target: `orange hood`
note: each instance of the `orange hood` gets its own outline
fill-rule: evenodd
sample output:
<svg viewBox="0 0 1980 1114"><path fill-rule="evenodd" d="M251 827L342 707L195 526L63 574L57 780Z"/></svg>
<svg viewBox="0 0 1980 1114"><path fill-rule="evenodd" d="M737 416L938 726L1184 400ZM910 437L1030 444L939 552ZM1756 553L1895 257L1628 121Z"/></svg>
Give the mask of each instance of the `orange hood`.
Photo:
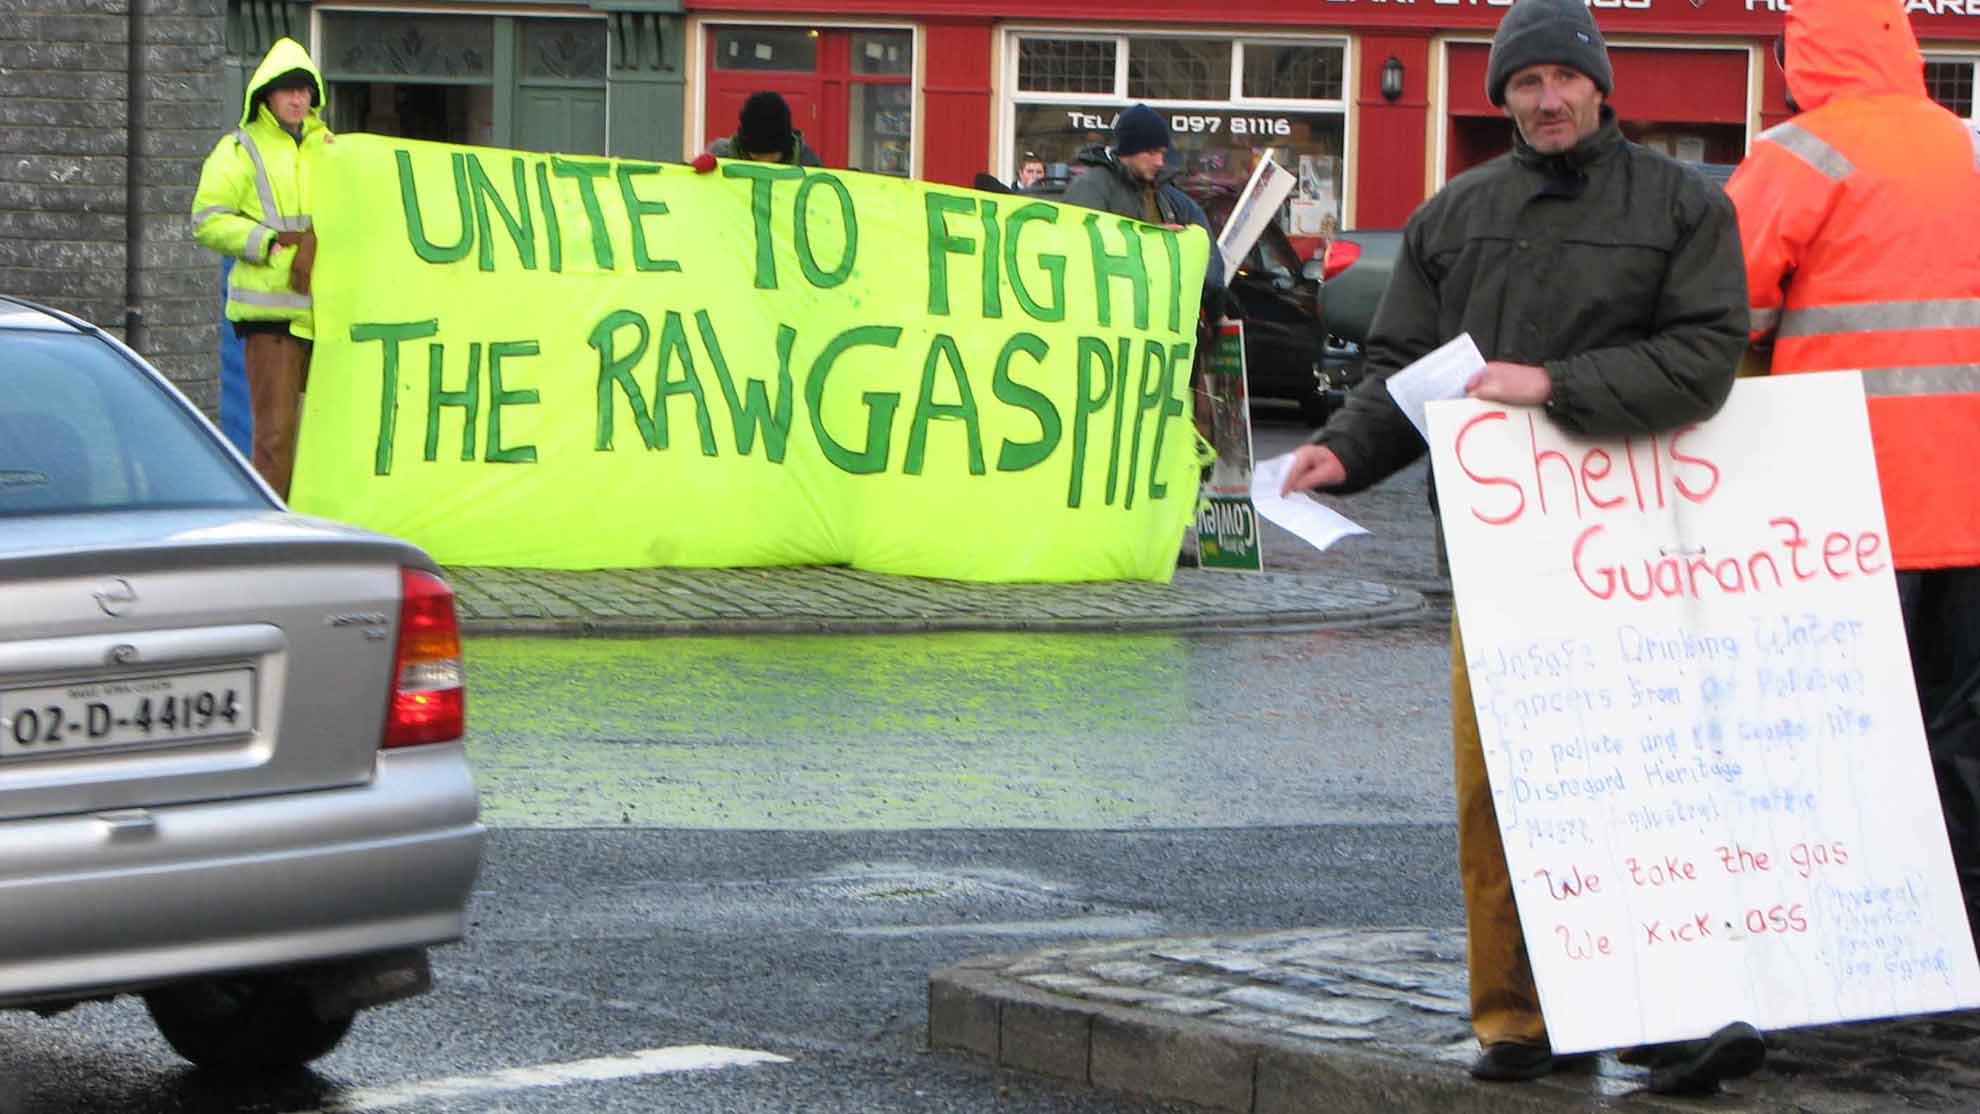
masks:
<svg viewBox="0 0 1980 1114"><path fill-rule="evenodd" d="M1790 93L1803 111L1813 110L1841 97L1899 94L1924 97L1923 59L1901 0L1797 0L1786 19L1786 79Z"/></svg>

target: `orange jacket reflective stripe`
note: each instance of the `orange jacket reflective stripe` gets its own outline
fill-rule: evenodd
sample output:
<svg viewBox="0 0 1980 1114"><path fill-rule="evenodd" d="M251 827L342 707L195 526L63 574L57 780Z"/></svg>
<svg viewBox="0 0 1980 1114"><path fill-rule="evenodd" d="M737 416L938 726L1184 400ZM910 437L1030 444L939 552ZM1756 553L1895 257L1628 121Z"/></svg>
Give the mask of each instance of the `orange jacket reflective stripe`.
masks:
<svg viewBox="0 0 1980 1114"><path fill-rule="evenodd" d="M1787 18L1787 82L1803 113L1761 135L1727 187L1739 212L1756 345L1770 345L1773 374L1863 368L1880 483L1895 561L1900 570L1980 564L1980 219L1980 140L1973 128L1927 98L1920 51L1900 0L1798 0Z"/></svg>

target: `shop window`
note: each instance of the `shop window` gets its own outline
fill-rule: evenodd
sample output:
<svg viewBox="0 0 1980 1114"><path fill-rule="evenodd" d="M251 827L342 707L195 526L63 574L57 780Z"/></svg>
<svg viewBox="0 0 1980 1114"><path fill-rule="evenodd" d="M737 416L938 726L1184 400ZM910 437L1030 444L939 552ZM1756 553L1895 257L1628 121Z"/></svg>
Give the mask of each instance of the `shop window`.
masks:
<svg viewBox="0 0 1980 1114"><path fill-rule="evenodd" d="M601 84L606 80L607 53L606 30L603 22L595 20L551 19L520 19L522 74L525 80Z"/></svg>
<svg viewBox="0 0 1980 1114"><path fill-rule="evenodd" d="M1244 46L1243 96L1257 98L1338 100L1344 95L1344 54L1337 48L1310 46L1250 43Z"/></svg>
<svg viewBox="0 0 1980 1114"><path fill-rule="evenodd" d="M325 66L345 76L369 76L390 79L410 77L453 79L492 79L494 62L494 22L486 17L406 14L333 12L324 14L322 55Z"/></svg>
<svg viewBox="0 0 1980 1114"><path fill-rule="evenodd" d="M714 35L714 64L717 69L726 70L799 72L817 70L819 31L750 26L718 29Z"/></svg>
<svg viewBox="0 0 1980 1114"><path fill-rule="evenodd" d="M423 140L580 153L605 152L607 41L605 20L594 18L543 18L386 12L324 11L320 57L330 95L325 116L333 130L367 132Z"/></svg>
<svg viewBox="0 0 1980 1114"><path fill-rule="evenodd" d="M860 75L910 76L912 72L912 33L905 31L856 32L851 35L853 73Z"/></svg>
<svg viewBox="0 0 1980 1114"><path fill-rule="evenodd" d="M1975 119L1973 94L1975 62L1971 60L1928 59L1925 66L1925 77L1928 94L1932 99L1956 115L1969 120Z"/></svg>
<svg viewBox="0 0 1980 1114"><path fill-rule="evenodd" d="M1018 88L1023 91L1098 94L1113 94L1116 88L1117 43L1113 41L1025 39L1020 41L1018 55Z"/></svg>
<svg viewBox="0 0 1980 1114"><path fill-rule="evenodd" d="M910 148L912 132L912 103L910 86L903 84L876 84L858 83L851 87L849 157L846 164L851 168L901 176L910 174Z"/></svg>
<svg viewBox="0 0 1980 1114"><path fill-rule="evenodd" d="M1339 39L1248 41L1212 36L1123 36L1108 40L1021 35L1016 37L1017 92L1012 96L1012 144L1003 176L1014 177L1020 155L1031 151L1047 164L1043 194L1062 192L1073 176L1085 170L1081 151L1101 152L1111 142L1114 119L1125 105L1145 101L1168 118L1176 146L1169 159L1182 184L1203 198L1240 190L1265 152L1296 177L1297 185L1281 216L1282 228L1309 248L1338 227L1345 181L1345 43ZM1086 67L1076 73L1066 63L1079 58Z"/></svg>
<svg viewBox="0 0 1980 1114"><path fill-rule="evenodd" d="M1231 45L1228 41L1205 39L1165 39L1130 39L1128 55L1128 96L1135 100L1225 100L1231 95Z"/></svg>

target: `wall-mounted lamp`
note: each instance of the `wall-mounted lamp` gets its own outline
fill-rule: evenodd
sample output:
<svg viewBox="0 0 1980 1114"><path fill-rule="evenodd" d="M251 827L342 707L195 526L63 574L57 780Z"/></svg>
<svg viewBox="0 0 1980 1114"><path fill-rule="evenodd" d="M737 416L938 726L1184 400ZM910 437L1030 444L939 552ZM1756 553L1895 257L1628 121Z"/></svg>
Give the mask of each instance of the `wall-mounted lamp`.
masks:
<svg viewBox="0 0 1980 1114"><path fill-rule="evenodd" d="M1387 101L1394 102L1402 96L1404 89L1404 67L1402 62L1392 54L1384 61L1380 73L1380 93Z"/></svg>

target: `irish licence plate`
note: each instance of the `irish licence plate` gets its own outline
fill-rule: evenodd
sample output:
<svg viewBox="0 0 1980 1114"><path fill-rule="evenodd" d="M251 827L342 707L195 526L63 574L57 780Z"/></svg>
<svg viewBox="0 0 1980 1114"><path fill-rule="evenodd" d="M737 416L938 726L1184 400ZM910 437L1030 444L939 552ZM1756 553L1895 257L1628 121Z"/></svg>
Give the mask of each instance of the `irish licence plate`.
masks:
<svg viewBox="0 0 1980 1114"><path fill-rule="evenodd" d="M254 669L238 668L28 688L0 690L0 758L36 755L137 744L186 743L244 734L254 727Z"/></svg>

